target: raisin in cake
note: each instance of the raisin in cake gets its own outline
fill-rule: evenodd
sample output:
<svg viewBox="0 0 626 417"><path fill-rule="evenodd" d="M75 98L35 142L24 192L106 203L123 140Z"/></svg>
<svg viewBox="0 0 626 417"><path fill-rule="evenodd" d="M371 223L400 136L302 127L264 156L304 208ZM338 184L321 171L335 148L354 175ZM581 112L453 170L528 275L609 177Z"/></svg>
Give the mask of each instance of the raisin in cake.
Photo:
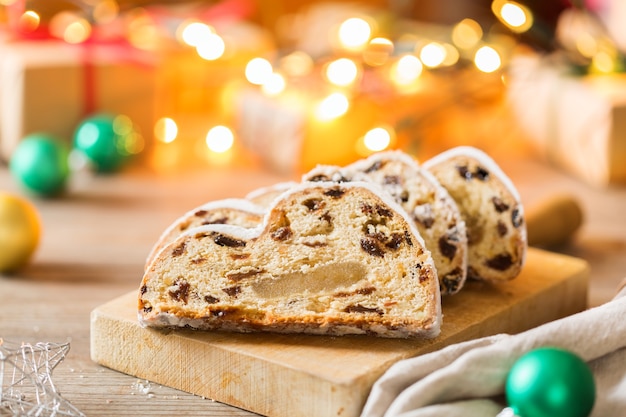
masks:
<svg viewBox="0 0 626 417"><path fill-rule="evenodd" d="M488 281L504 281L517 277L524 263L527 246L526 229L520 197L512 182L491 157L476 148L463 146L442 153L425 162L422 166L430 171L448 191L457 203L465 220L468 234L469 259L468 277Z"/></svg>
<svg viewBox="0 0 626 417"><path fill-rule="evenodd" d="M174 221L162 234L156 242L146 260L146 267L150 264L159 251L183 232L190 228L202 225L211 224L230 224L248 228L256 227L261 223L266 211L263 207L257 205L246 199L228 198L230 199L217 200L206 203L189 211Z"/></svg>
<svg viewBox="0 0 626 417"><path fill-rule="evenodd" d="M139 320L142 325L154 327L187 327L206 330L259 331L337 335L370 334L385 337L434 337L439 333L441 318L441 303L436 270L431 256L414 226L400 207L374 184L355 182L346 184L328 183L303 183L279 196L259 227L250 229L229 225L206 225L188 230L161 251L145 273L139 293Z"/></svg>
<svg viewBox="0 0 626 417"><path fill-rule="evenodd" d="M409 155L400 151L381 152L342 168L327 166L318 166L305 175L302 179L312 181L327 180L341 182L366 178L382 186L406 211L417 227L433 257L437 269L442 294L456 294L463 286L466 278L467 266L467 241L465 225L457 205L448 193L428 171L420 168L417 162Z"/></svg>

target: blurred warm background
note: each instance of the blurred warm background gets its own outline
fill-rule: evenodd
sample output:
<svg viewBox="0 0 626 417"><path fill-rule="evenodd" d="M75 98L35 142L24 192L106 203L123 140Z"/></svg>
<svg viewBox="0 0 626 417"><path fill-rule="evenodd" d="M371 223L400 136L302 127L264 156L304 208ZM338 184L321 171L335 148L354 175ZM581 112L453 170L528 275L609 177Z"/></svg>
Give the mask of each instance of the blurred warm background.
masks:
<svg viewBox="0 0 626 417"><path fill-rule="evenodd" d="M382 0L352 1L224 0L220 1L74 0L0 0L0 156L8 163L22 139L32 134L45 134L67 145L72 154L69 170L79 170L102 162L90 146L108 146L77 140L79 127L95 115L109 115L117 133L109 146L115 160L109 170L138 165L163 176L187 170L258 165L295 176L317 164L345 164L383 149L403 149L421 159L458 144L474 145L495 154L502 152L526 153L537 156L591 184L602 186L626 181L622 118L624 90L622 47L626 41L619 19L626 17L626 8L619 0L433 1Z"/></svg>

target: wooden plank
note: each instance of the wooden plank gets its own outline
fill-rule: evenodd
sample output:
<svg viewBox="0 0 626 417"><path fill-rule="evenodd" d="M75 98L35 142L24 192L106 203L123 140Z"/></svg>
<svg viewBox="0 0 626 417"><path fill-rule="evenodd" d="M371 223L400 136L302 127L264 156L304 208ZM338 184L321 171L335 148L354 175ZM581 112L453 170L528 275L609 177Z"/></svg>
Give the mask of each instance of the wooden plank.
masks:
<svg viewBox="0 0 626 417"><path fill-rule="evenodd" d="M137 292L128 293L95 309L91 317L91 357L97 363L133 376L202 396L271 417L328 416L354 417L358 416L374 381L392 364L399 360L433 351L454 343L497 333L516 333L586 309L589 270L586 261L531 248L523 271L517 279L497 286L472 282L458 295L445 298L443 304L444 322L441 335L434 340L392 340L365 336L331 337L297 335L239 334L185 330L163 331L140 328L137 319Z"/></svg>

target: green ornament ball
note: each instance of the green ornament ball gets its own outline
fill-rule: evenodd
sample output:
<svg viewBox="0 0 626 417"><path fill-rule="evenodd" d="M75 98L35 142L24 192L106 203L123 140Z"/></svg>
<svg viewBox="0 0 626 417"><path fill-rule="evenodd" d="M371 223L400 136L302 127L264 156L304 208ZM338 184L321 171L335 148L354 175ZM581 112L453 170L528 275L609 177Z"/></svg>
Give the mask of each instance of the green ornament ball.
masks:
<svg viewBox="0 0 626 417"><path fill-rule="evenodd" d="M106 114L99 114L85 119L80 123L75 132L74 139L74 147L83 153L92 164L97 172L114 172L120 169L134 152L137 135L132 122L128 117L120 115L115 116Z"/></svg>
<svg viewBox="0 0 626 417"><path fill-rule="evenodd" d="M9 169L14 178L29 191L41 196L52 196L58 194L65 188L69 174L68 157L69 152L66 146L59 140L49 135L43 134L32 134L24 138L18 145L13 153L9 162Z"/></svg>
<svg viewBox="0 0 626 417"><path fill-rule="evenodd" d="M546 347L533 350L522 356L513 366L507 378L505 390L508 403L518 417L587 417L590 413L595 402L596 390L592 372L582 359L570 351L552 347Z"/></svg>

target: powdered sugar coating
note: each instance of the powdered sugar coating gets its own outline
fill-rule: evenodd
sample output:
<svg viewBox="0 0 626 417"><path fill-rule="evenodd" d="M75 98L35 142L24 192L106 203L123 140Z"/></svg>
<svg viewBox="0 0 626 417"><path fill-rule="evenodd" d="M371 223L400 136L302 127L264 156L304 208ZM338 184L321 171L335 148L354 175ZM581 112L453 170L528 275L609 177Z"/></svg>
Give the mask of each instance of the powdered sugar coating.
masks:
<svg viewBox="0 0 626 417"><path fill-rule="evenodd" d="M259 188L252 190L244 198L256 204L264 207L268 207L272 204L273 200L285 191L297 185L298 183L294 181L287 181L283 182L280 182L272 185Z"/></svg>
<svg viewBox="0 0 626 417"><path fill-rule="evenodd" d="M248 240L258 237L265 227L272 209L277 205L279 201L287 198L291 195L313 187L332 188L337 186L337 182L327 181L321 182L306 182L298 183L284 191L275 199L271 206L265 212L263 222L256 227L252 228L245 228L234 225L220 224L198 226L184 232L185 235L191 235L199 233L219 232L232 235L232 236ZM382 187L375 183L370 181L351 181L353 182L342 183L342 187L357 188L364 188L375 194L403 218L409 225L421 245L426 246L422 237L415 225L406 212Z"/></svg>
<svg viewBox="0 0 626 417"><path fill-rule="evenodd" d="M164 230L148 255L146 262L146 267L150 264L161 249L178 235L186 230L195 221L203 221L204 218L212 214L217 214L221 213L222 218L219 221L236 224L240 226L253 227L259 224L263 217L266 213L266 209L246 199L232 198L211 201L196 207L188 211L173 222Z"/></svg>
<svg viewBox="0 0 626 417"><path fill-rule="evenodd" d="M506 187L508 192L512 194L517 201L522 201L519 193L513 182L501 168L488 154L477 148L469 146L457 146L459 147L452 148L437 155L422 163L422 167L429 170L434 166L445 161L458 156L472 158L480 162L481 164L486 166L489 171L495 174Z"/></svg>

